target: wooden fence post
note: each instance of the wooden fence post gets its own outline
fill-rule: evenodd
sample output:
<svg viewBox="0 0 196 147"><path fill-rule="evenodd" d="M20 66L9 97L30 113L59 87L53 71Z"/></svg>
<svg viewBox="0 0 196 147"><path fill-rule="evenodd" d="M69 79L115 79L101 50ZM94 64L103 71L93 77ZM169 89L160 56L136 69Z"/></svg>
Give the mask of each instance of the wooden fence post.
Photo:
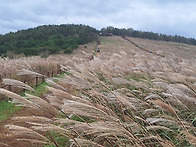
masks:
<svg viewBox="0 0 196 147"><path fill-rule="evenodd" d="M57 74L61 74L61 67L58 63L57 68Z"/></svg>
<svg viewBox="0 0 196 147"><path fill-rule="evenodd" d="M23 82L26 84L26 80L25 77ZM23 88L23 92L27 91L25 90L27 89Z"/></svg>
<svg viewBox="0 0 196 147"><path fill-rule="evenodd" d="M8 85L8 90L11 91L11 85Z"/></svg>
<svg viewBox="0 0 196 147"><path fill-rule="evenodd" d="M36 86L38 86L38 76L36 76Z"/></svg>
<svg viewBox="0 0 196 147"><path fill-rule="evenodd" d="M42 76L42 84L44 82L45 78L46 77Z"/></svg>

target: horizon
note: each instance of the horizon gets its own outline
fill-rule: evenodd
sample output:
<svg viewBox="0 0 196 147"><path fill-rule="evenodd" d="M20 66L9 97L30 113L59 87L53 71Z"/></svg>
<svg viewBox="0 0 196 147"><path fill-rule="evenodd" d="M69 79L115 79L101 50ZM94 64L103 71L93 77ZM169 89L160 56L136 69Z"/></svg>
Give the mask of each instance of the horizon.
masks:
<svg viewBox="0 0 196 147"><path fill-rule="evenodd" d="M173 35L167 34L156 32L151 31L137 30L133 28L130 27L126 28L120 28L112 26L109 26L103 27L99 29L96 28L87 24L80 24L68 23L66 24L46 24L40 25L33 27L23 29L14 31L11 31L4 34L0 34L0 35L4 36L2 35L6 35L12 33L16 33L22 31L29 30L27 29L32 29L43 26L58 25L56 26L65 25L71 24L76 25L83 25L88 26L95 29L99 31L101 31L101 29L109 27L113 27L119 29L129 29L130 28L134 30L134 31L149 32L156 33L160 35L160 34L170 36L177 36L175 35L182 37L184 37L190 39L196 39L196 38L183 36L181 35L175 34Z"/></svg>
<svg viewBox="0 0 196 147"><path fill-rule="evenodd" d="M109 0L106 2L102 0L97 0L93 1L87 0L86 1L78 0L67 1L59 0L54 1L50 0L46 0L38 1L40 0L28 1L20 0L16 1L12 0L2 0L0 7L1 16L0 23L0 34L5 34L10 32L14 32L42 25L59 24L65 24L69 23L74 24L87 24L99 30L108 26L112 26L116 28L132 28L135 30L139 30L149 32L154 32L162 34L183 36L187 38L196 38L196 30L194 29L196 24L196 12L195 14L196 1L192 0L167 0L163 1L153 0L133 0L131 1L127 0L121 1L113 0Z"/></svg>

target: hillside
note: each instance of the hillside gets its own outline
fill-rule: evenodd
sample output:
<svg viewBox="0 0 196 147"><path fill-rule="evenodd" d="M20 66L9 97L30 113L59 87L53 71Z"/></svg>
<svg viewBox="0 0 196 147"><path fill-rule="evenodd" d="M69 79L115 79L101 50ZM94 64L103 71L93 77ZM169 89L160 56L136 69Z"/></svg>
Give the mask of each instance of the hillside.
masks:
<svg viewBox="0 0 196 147"><path fill-rule="evenodd" d="M183 43L191 45L196 45L196 40L193 38L188 38L181 36L176 35L174 36L156 33L150 32L146 32L135 30L131 28L126 29L124 28L120 29L109 26L100 30L96 30L96 29L85 25L65 24L60 25L45 25L27 29L28 30L21 30L14 33L12 32L8 33L4 35L0 35L0 57L7 57L11 59L16 58L27 56L38 55L45 58L52 54L68 54L73 52L73 50L77 49L79 45L83 45L90 42L97 41L98 34L101 36L109 36L113 35L117 36L126 37L124 36L130 37L148 39L152 40Z"/></svg>
<svg viewBox="0 0 196 147"><path fill-rule="evenodd" d="M0 144L4 145L37 146L51 147L64 146L95 146L100 147L115 146L141 146L152 147L156 146L161 147L185 146L194 147L196 144L196 81L196 46L183 44L126 37L125 38L114 36L110 37L100 37L100 53L95 53L97 45L92 43L81 47L70 55L60 55L50 56L47 60L63 65L64 70L64 74L58 77L48 78L47 81L49 85L45 88L49 91L40 98L28 94L25 96L19 96L1 88L0 93L12 98L17 102L26 106L25 111L21 111L13 117L4 122L0 129ZM26 58L24 66L30 68L32 64L27 65L29 60ZM40 63L45 61L41 58ZM13 61L8 64L15 64ZM92 55L94 59L90 60Z"/></svg>
<svg viewBox="0 0 196 147"><path fill-rule="evenodd" d="M111 34L119 36L125 36L137 38L143 38L152 40L156 40L174 42L183 43L185 44L196 45L196 40L193 38L187 38L183 36L176 35L172 36L173 35L168 35L152 32L141 31L132 29L133 28L126 28L128 29L122 28L122 29L111 27L113 26L109 26L106 28L102 28L100 32L102 36L103 35L106 36L110 36Z"/></svg>
<svg viewBox="0 0 196 147"><path fill-rule="evenodd" d="M50 54L53 54L61 52L68 53L72 53L74 49L78 48L78 45L80 45L88 43L96 40L97 36L97 30L88 26L82 25L73 25L69 24L71 25L50 25L40 26L35 28L31 28L27 30L22 30L15 33L9 33L5 35L0 36L0 55L7 56L9 56L11 53L14 54L33 55L39 55L46 56Z"/></svg>

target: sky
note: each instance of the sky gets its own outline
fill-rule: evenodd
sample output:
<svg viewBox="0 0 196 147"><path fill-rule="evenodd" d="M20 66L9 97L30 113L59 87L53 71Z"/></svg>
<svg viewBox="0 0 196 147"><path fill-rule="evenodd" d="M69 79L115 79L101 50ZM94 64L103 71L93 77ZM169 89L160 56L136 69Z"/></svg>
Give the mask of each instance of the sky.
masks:
<svg viewBox="0 0 196 147"><path fill-rule="evenodd" d="M32 28L42 25L47 25L74 24L81 24L88 25L99 30L108 26L112 26L118 28L133 28L134 30L147 31L151 31L155 33L160 33L168 35L177 35L184 36L190 38L196 38L196 10L195 12L196 4L196 0L0 0L0 34L5 34L10 32L14 32L25 29Z"/></svg>

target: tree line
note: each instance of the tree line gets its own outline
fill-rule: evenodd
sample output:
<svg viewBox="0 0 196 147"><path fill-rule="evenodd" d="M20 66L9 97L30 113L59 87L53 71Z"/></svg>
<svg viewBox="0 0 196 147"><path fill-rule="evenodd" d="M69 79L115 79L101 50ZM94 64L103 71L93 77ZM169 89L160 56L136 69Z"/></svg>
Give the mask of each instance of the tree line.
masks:
<svg viewBox="0 0 196 147"><path fill-rule="evenodd" d="M31 28L26 30L21 30L14 33L12 32L4 35L0 35L0 56L10 56L10 54L21 54L25 56L36 55L46 56L50 54L63 53L72 53L74 49L78 48L79 45L85 44L97 40L98 33L104 36L108 36L112 34L119 36L126 36L140 38L145 38L153 40L169 41L188 44L192 45L196 45L196 40L193 38L188 38L181 36L176 35L174 36L156 33L150 32L138 31L131 28L125 29L126 28L121 29L110 26L106 28L102 28L100 31L96 29L85 25L64 24L60 25L47 25L39 26L35 28Z"/></svg>
<svg viewBox="0 0 196 147"><path fill-rule="evenodd" d="M47 25L41 26L34 28L32 28L25 30L18 31L14 33L10 33L3 35L0 36L0 55L5 56L6 56L11 52L15 54L23 54L27 56L30 55L38 55L43 54L41 55L53 54L61 52L68 53L72 53L74 49L78 48L79 45L85 44L90 42L96 40L98 32L97 30L91 27L83 25L65 24L63 25Z"/></svg>
<svg viewBox="0 0 196 147"><path fill-rule="evenodd" d="M122 36L126 36L138 38L144 38L154 40L168 41L182 43L193 45L196 45L196 40L193 38L188 38L181 36L176 35L174 36L162 34L150 32L141 31L135 30L131 28L125 29L126 28L121 29L112 27L113 26L109 26L106 28L102 28L100 32L101 35L108 36L112 34L115 35Z"/></svg>

